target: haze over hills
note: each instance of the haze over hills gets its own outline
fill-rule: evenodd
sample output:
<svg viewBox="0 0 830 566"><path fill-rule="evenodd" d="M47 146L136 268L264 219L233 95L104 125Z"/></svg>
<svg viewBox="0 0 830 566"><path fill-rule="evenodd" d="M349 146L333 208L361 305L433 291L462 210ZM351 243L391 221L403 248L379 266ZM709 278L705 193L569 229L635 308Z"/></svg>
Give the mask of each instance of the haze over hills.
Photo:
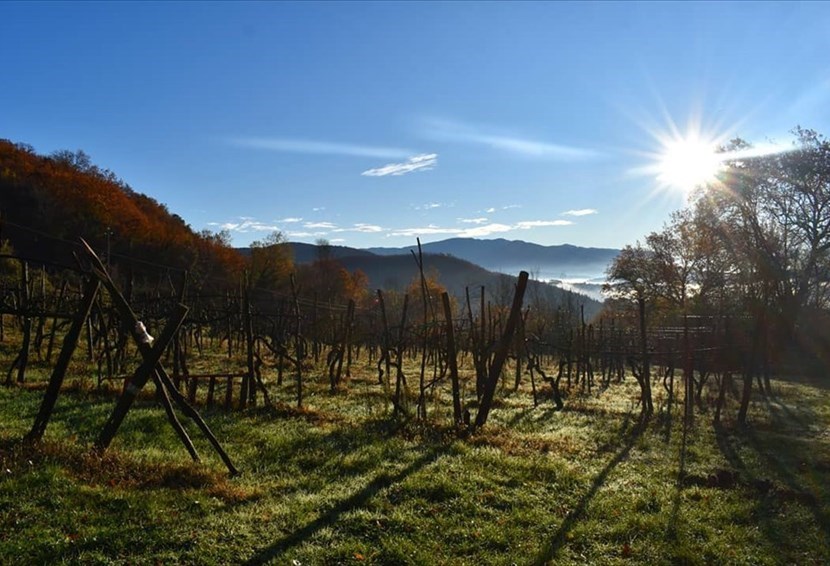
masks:
<svg viewBox="0 0 830 566"><path fill-rule="evenodd" d="M426 272L437 272L439 281L455 296L464 297L466 287L477 289L483 285L496 301L509 300L517 276L520 270L533 271L525 267L518 267L511 273L498 272L446 251L436 252L432 250L452 250L454 240L462 243L461 249L476 255L476 246L483 243L486 248L490 240L454 239L423 246ZM377 249L368 250L331 245L327 251L330 258L338 260L350 272L359 269L367 275L370 287L403 291L418 274L417 265L410 250L417 252L417 246L398 248L380 248L383 253L374 253ZM532 292L545 297L557 303L572 301L576 304L584 304L587 316L599 311L601 298L598 284L562 284L555 286L537 281L531 281ZM316 245L292 242L291 246L295 263L309 263L318 259L321 250ZM592 264L579 262L580 254L596 264L596 251L574 246L556 246L570 252L570 266L583 266ZM544 249L544 246L522 242L506 242L516 249L526 245ZM484 257L484 253L478 252L477 257Z"/></svg>
<svg viewBox="0 0 830 566"><path fill-rule="evenodd" d="M451 256L493 275L492 271L515 276L521 270L529 271L534 279L552 282L562 288L586 295L598 301L602 300L601 289L607 267L620 251L616 249L581 247L567 244L547 246L521 241L512 241L503 239L483 240L472 238L452 238L422 245L423 252L431 256ZM407 258L401 265L408 268L413 263L410 251L417 251L417 245L401 247L378 247L363 249L332 245L327 249L331 257L368 273L384 264L370 258L390 256L402 256ZM312 244L291 243L295 261L299 263L313 262L318 256L318 247ZM376 276L387 277L386 273L376 272ZM453 269L461 269L455 263ZM378 284L383 283L375 278Z"/></svg>
<svg viewBox="0 0 830 566"><path fill-rule="evenodd" d="M421 245L424 253L449 254L481 266L488 270L509 273L515 273L521 270L529 271L539 279L545 280L556 279L574 279L589 280L603 277L606 268L618 253L619 249L579 247L567 244L547 246L517 240L495 239L481 240L473 238L453 238L445 240ZM408 253L411 248L417 250L417 246L408 246L400 248L368 248L368 251L381 255Z"/></svg>

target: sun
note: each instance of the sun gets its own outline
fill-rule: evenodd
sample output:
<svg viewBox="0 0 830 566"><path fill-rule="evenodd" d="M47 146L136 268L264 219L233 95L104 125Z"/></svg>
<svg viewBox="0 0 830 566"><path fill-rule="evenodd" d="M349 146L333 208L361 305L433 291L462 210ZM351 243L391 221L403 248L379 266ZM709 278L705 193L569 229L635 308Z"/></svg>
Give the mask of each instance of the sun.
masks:
<svg viewBox="0 0 830 566"><path fill-rule="evenodd" d="M657 156L657 161L654 168L658 182L664 186L687 193L698 187L715 181L718 173L723 166L723 155L718 153L717 143L702 138L695 134L691 133L681 137L675 137L664 141L662 150Z"/></svg>

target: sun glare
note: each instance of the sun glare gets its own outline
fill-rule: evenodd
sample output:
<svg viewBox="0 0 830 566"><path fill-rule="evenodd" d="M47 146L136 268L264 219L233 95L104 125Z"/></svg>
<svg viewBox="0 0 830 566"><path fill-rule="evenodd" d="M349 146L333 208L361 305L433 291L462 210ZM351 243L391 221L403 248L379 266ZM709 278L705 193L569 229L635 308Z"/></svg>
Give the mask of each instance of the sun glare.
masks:
<svg viewBox="0 0 830 566"><path fill-rule="evenodd" d="M665 142L656 164L657 180L664 185L688 193L697 187L714 181L718 172L722 166L722 157L717 152L717 145L693 135L687 135L686 137Z"/></svg>

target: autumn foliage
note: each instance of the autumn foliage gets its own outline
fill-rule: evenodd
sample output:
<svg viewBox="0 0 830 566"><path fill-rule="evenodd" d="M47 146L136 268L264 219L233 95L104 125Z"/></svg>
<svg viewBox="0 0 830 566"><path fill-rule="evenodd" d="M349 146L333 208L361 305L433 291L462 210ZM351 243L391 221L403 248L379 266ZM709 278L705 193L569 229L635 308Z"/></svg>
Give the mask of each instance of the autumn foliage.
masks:
<svg viewBox="0 0 830 566"><path fill-rule="evenodd" d="M64 263L71 262L71 246L81 236L98 250L107 250L114 257L122 256L189 270L193 278L227 278L241 272L243 260L221 235L194 232L180 217L152 198L137 192L110 171L93 165L86 153L62 151L48 156L37 155L30 146L0 139L0 209L5 220L2 237L11 239L18 253Z"/></svg>

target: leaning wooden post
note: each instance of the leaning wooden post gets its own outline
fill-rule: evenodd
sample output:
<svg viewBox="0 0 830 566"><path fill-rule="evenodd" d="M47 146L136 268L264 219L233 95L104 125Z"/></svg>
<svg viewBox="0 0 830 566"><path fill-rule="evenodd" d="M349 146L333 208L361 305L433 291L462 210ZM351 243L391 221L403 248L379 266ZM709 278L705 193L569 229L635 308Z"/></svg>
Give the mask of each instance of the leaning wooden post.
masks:
<svg viewBox="0 0 830 566"><path fill-rule="evenodd" d="M23 340L20 352L17 379L17 383L23 383L25 378L25 372L28 364L29 346L30 348L32 322L30 313L26 312L31 308L31 299L29 286L28 267L28 263L24 261L22 265L21 296L21 311L23 311Z"/></svg>
<svg viewBox="0 0 830 566"><path fill-rule="evenodd" d="M391 348L388 322L382 290L377 289L378 300L383 326L383 343L384 353L383 358L385 361L385 373L383 378L379 379L384 388L384 390L388 395L390 387L390 374L391 366L390 362Z"/></svg>
<svg viewBox="0 0 830 566"><path fill-rule="evenodd" d="M253 386L254 363L253 340L250 299L250 286L248 282L248 277L246 272L242 300L242 319L246 340L246 374L242 377L241 384L239 402L239 410L245 410L252 394Z"/></svg>
<svg viewBox="0 0 830 566"><path fill-rule="evenodd" d="M653 414L653 403L651 391L651 378L650 363L648 349L646 320L645 305L645 298L639 298L638 301L640 332L642 361L642 373L641 377L642 381L641 385L644 398L642 401L642 412L647 415Z"/></svg>
<svg viewBox="0 0 830 566"><path fill-rule="evenodd" d="M141 389L151 377L165 350L187 314L188 310L184 305L178 305L176 312L169 320L162 333L153 346L150 345L149 336L136 336L136 342L139 346L143 360L142 364L136 369L133 376L126 385L111 415L105 424L95 443L95 448L102 452L107 449ZM140 331L133 328L133 332Z"/></svg>
<svg viewBox="0 0 830 566"><path fill-rule="evenodd" d="M156 369L152 374L153 379L157 389L157 393L170 423L186 448L194 461L199 462L200 458L189 436L177 417L173 408L168 394L168 390L162 382ZM176 341L175 335L170 340ZM157 364L157 368L161 366Z"/></svg>
<svg viewBox="0 0 830 566"><path fill-rule="evenodd" d="M29 441L38 441L42 438L55 405L70 361L76 347L95 298L100 288L100 283L96 278L91 278L86 281L80 307L64 340L62 348L53 371L39 410L32 428L25 438Z"/></svg>
<svg viewBox="0 0 830 566"><path fill-rule="evenodd" d="M302 408L303 392L303 387L302 364L303 355L302 340L300 332L300 314L298 290L296 284L293 272L290 277L290 281L293 298L294 331L296 371L297 379L297 406Z"/></svg>
<svg viewBox="0 0 830 566"><path fill-rule="evenodd" d="M207 425L197 412L186 401L175 387L159 361L167 345L177 331L187 313L187 307L179 305L180 320L173 325L174 318L169 321L162 334L166 342L161 337L158 341L158 350L150 345L149 337L124 297L118 290L97 255L85 241L80 239L92 263L92 271L105 286L137 345L144 362L136 373L138 378L144 381L134 380L126 389L141 388L153 371L180 407L200 428L216 450L233 476L239 473L230 460ZM107 441L102 430L102 437L99 437L99 443L103 440L108 444L111 438ZM188 450L193 454L195 450L188 446ZM156 359L151 366L152 357ZM136 390L132 395L134 400ZM123 421L123 415L119 417Z"/></svg>
<svg viewBox="0 0 830 566"><path fill-rule="evenodd" d="M689 331L688 315L684 312L684 357L683 368L685 387L685 418L687 423L691 424L694 418L694 401L693 362L691 350Z"/></svg>
<svg viewBox="0 0 830 566"><path fill-rule="evenodd" d="M422 347L419 380L419 394L416 413L419 419L426 420L425 378L425 374L428 344L428 308L429 296L423 264L423 257L420 239L416 238L418 249L418 254L416 255L413 250L410 250L419 268L421 293L422 297L423 319L423 330Z"/></svg>
<svg viewBox="0 0 830 566"><path fill-rule="evenodd" d="M527 286L529 274L525 271L521 271L519 277L510 312L505 328L494 353L492 364L490 365L488 378L485 384L480 406L475 421L475 428L479 428L485 424L488 417L496 387L516 328L521 317L523 298Z"/></svg>
<svg viewBox="0 0 830 566"><path fill-rule="evenodd" d="M404 294L404 299L396 349L396 381L394 398L393 403L396 414L399 410L402 414L406 415L402 402L402 396L406 395L408 388L406 384L405 377L402 367L403 363L404 340L406 329L406 324L408 304L408 294Z"/></svg>
<svg viewBox="0 0 830 566"><path fill-rule="evenodd" d="M46 362L49 363L51 359L54 343L57 331L58 318L58 314L63 305L63 301L68 285L68 280L63 280L55 308L55 313L52 320L50 335L47 347L46 358Z"/></svg>
<svg viewBox="0 0 830 566"><path fill-rule="evenodd" d="M462 423L462 408L460 398L460 392L459 381L454 334L452 311L448 292L442 293L442 300L446 323L447 343L447 354L451 381L453 401L453 416L454 424L458 425Z"/></svg>
<svg viewBox="0 0 830 566"><path fill-rule="evenodd" d="M235 467L217 439L199 413L189 404L181 393L173 386L172 382L163 367L157 363L155 370L158 377L168 390L173 399L185 415L192 419L197 426L203 433L216 451L228 469L231 475L235 476L240 473Z"/></svg>

